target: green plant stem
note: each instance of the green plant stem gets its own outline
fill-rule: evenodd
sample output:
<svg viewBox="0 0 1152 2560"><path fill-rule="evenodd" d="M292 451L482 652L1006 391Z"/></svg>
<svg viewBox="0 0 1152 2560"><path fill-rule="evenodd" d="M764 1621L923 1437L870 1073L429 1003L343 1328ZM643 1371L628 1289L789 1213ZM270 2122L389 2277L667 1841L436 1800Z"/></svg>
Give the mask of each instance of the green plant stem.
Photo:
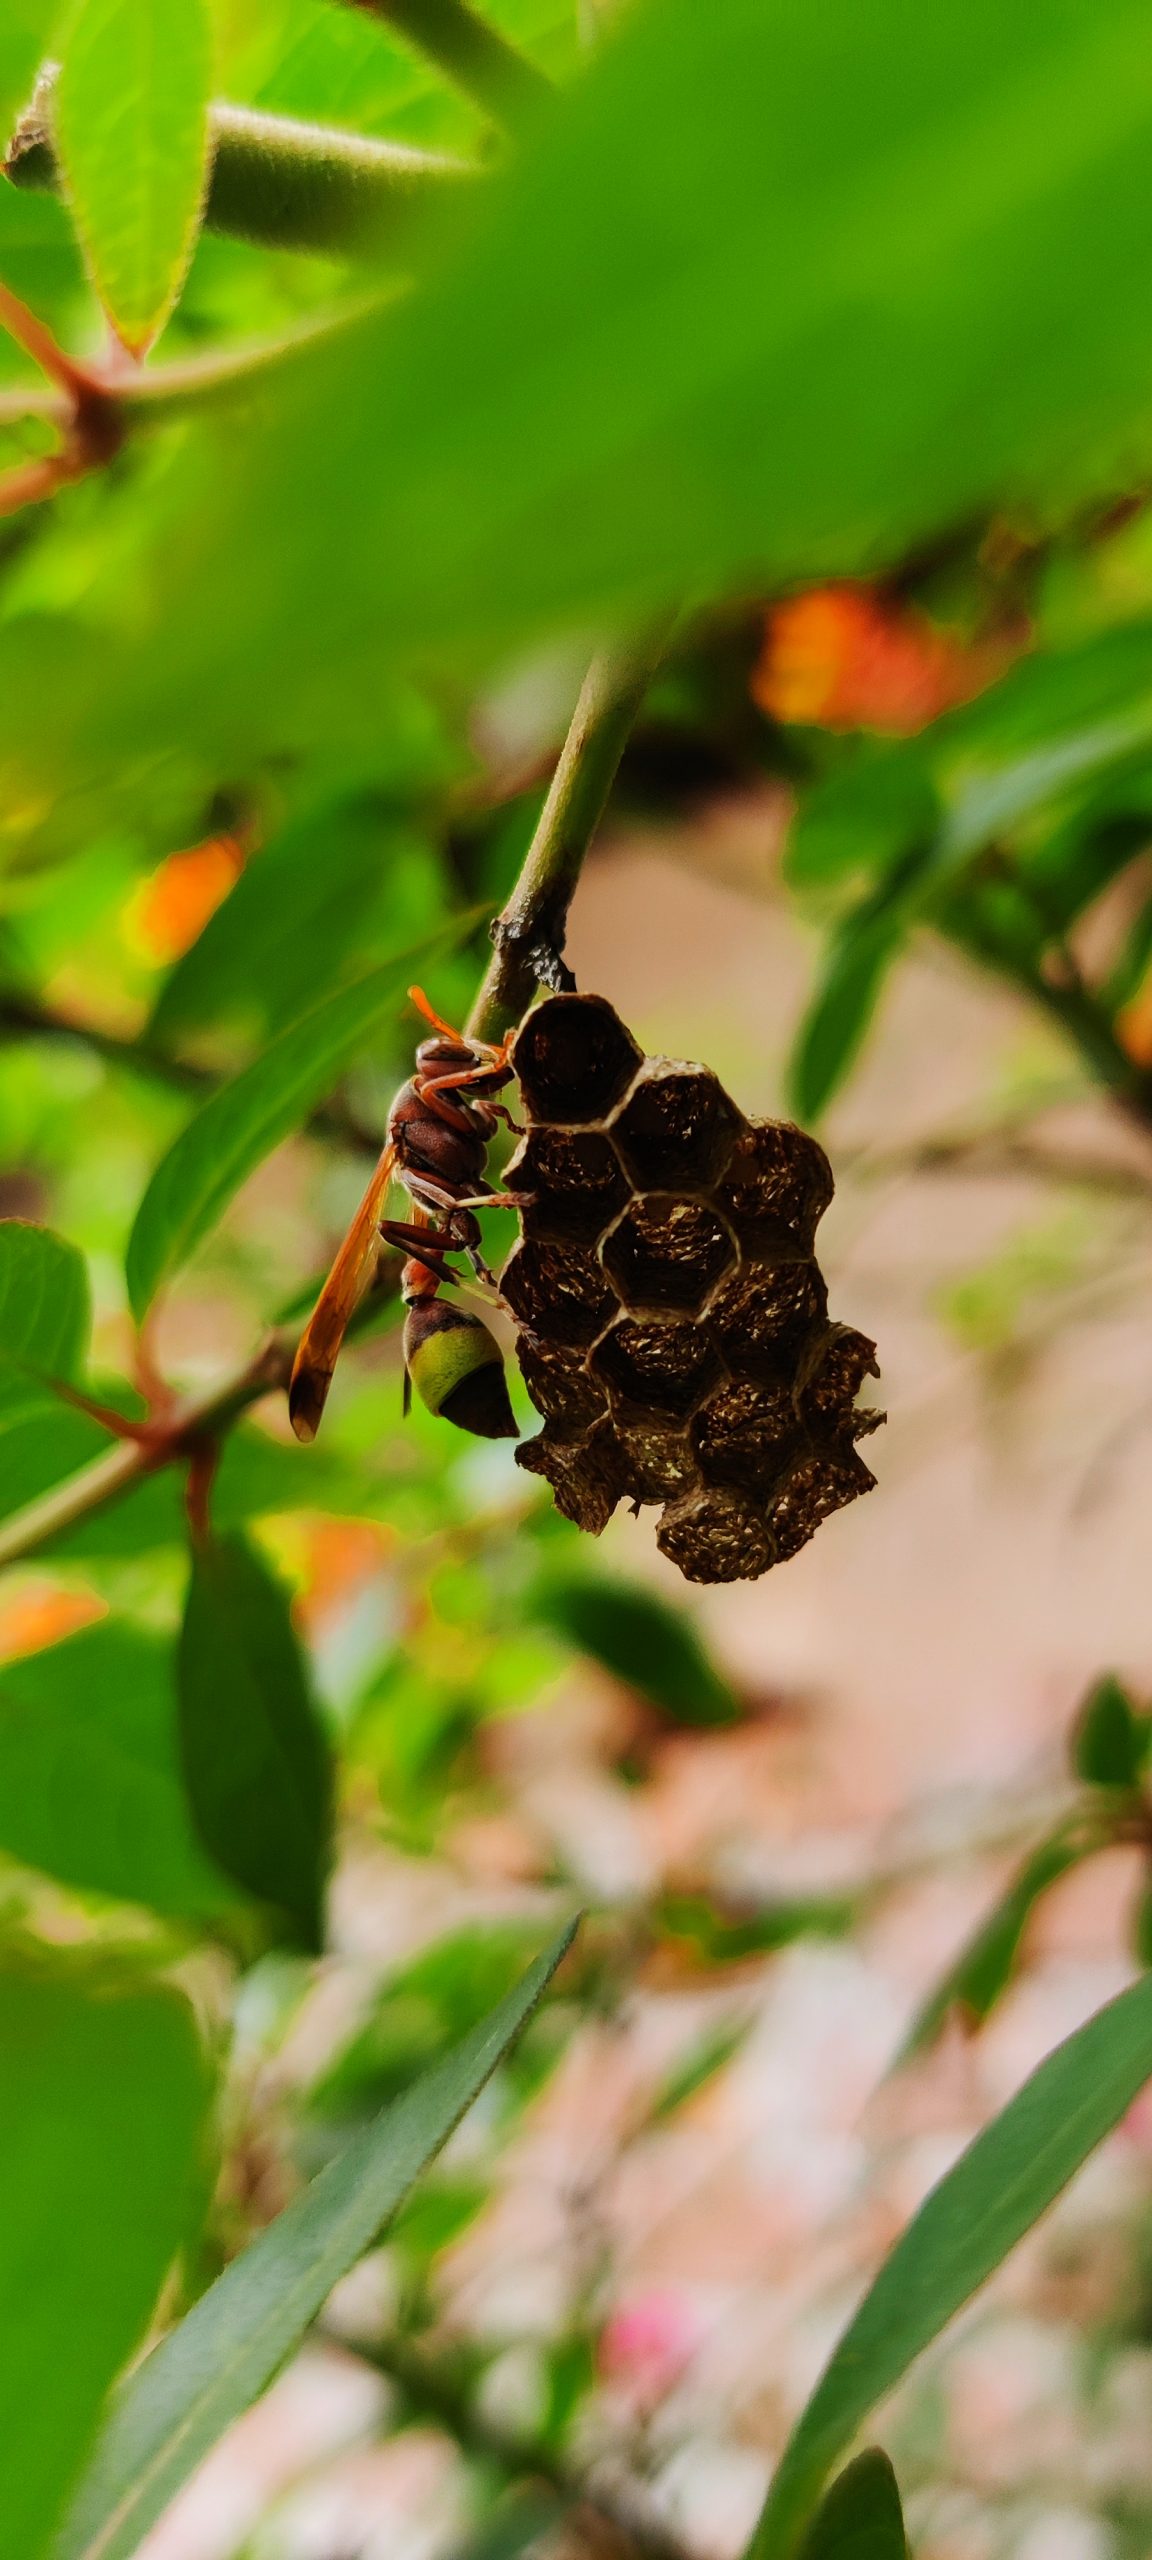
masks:
<svg viewBox="0 0 1152 2560"><path fill-rule="evenodd" d="M390 26L438 67L452 83L499 126L516 131L550 97L551 84L533 64L463 0L350 0L350 4Z"/></svg>
<svg viewBox="0 0 1152 2560"><path fill-rule="evenodd" d="M287 1384L294 1347L293 1335L280 1331L268 1337L245 1367L204 1397L180 1405L148 1443L133 1438L116 1442L91 1463L0 1523L0 1568L22 1561L55 1538L125 1494L148 1475L189 1455L196 1445L219 1434L264 1395Z"/></svg>
<svg viewBox="0 0 1152 2560"><path fill-rule="evenodd" d="M350 2341L356 2354L395 2383L412 2410L437 2422L467 2455L497 2467L508 2478L544 2486L565 2509L585 2509L643 2560L689 2560L685 2544L625 2493L601 2487L539 2435L507 2429L484 2415L469 2388L442 2358L431 2356L395 2334L365 2342Z"/></svg>
<svg viewBox="0 0 1152 2560"><path fill-rule="evenodd" d="M562 963L569 907L629 735L672 628L671 617L628 648L604 652L590 665L514 894L491 928L495 949L466 1026L471 1036L494 1041L521 1017L540 983L561 987L570 981Z"/></svg>
<svg viewBox="0 0 1152 2560"><path fill-rule="evenodd" d="M257 245L357 258L376 254L399 234L414 208L442 194L446 184L476 174L465 160L220 102L211 111L213 163L205 214L207 228ZM5 171L17 187L60 192L61 180L50 132L51 91L43 83L34 105L13 136Z"/></svg>

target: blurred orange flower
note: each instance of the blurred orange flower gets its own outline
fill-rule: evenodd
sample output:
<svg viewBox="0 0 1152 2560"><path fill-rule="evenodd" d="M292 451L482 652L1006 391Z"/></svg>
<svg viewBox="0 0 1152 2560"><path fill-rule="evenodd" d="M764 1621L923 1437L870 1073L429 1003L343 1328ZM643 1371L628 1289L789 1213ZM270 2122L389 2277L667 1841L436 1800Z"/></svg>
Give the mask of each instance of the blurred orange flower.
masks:
<svg viewBox="0 0 1152 2560"><path fill-rule="evenodd" d="M177 959L190 947L235 883L244 864L247 848L234 834L224 833L169 855L137 891L130 905L130 923L133 937L144 956L155 963L167 964Z"/></svg>
<svg viewBox="0 0 1152 2560"><path fill-rule="evenodd" d="M311 1631L328 1612L340 1605L383 1568L391 1543L388 1532L375 1524L363 1521L322 1518L308 1524L305 1555L302 1560L303 1586L297 1601L296 1614L303 1626Z"/></svg>
<svg viewBox="0 0 1152 2560"><path fill-rule="evenodd" d="M1122 1048L1133 1063L1142 1068L1152 1067L1152 978L1150 978L1116 1016L1115 1029Z"/></svg>
<svg viewBox="0 0 1152 2560"><path fill-rule="evenodd" d="M6 1597L0 1607L0 1661L11 1661L47 1648L106 1615L106 1605L94 1592L63 1588L48 1582L35 1582Z"/></svg>
<svg viewBox="0 0 1152 2560"><path fill-rule="evenodd" d="M868 728L895 735L911 735L949 708L971 697L997 676L1020 647L1022 633L968 645L930 622L924 614L866 586L841 583L814 589L775 606L767 618L763 648L750 682L754 700L770 716L787 723L808 723L836 729Z"/></svg>

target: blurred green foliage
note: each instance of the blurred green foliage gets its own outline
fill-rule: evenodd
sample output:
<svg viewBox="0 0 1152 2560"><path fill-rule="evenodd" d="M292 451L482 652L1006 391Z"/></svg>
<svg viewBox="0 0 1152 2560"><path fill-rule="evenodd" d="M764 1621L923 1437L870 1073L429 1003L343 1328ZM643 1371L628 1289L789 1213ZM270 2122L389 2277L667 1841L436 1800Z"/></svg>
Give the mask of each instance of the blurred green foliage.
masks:
<svg viewBox="0 0 1152 2560"><path fill-rule="evenodd" d="M547 1966L525 1967L596 1864L508 1803L500 1775L511 1719L546 1716L581 1664L596 1667L603 1786L644 1788L662 1755L725 1750L754 1711L689 1607L603 1567L510 1462L401 1407L394 1309L382 1303L340 1367L320 1448L300 1451L269 1404L166 1443L175 1396L226 1387L268 1325L300 1316L361 1191L415 1036L409 978L461 1021L534 826L587 648L656 605L686 609L623 763L616 807L655 818L766 783L792 810L783 875L822 946L790 1070L801 1117L836 1105L904 952L926 934L994 976L1062 1041L1068 1093L1101 1088L1126 1126L1152 1126L1152 550L1148 519L1152 72L1137 0L1076 6L796 9L786 0L492 1L490 20L556 88L508 139L421 45L340 0L214 0L211 77L200 0L86 0L77 16L13 0L0 18L0 122L24 103L39 59L64 46L56 145L67 197L0 183L0 278L92 373L69 422L67 360L42 383L19 320L0 342L0 471L32 472L73 432L75 479L0 518L0 1502L13 1576L0 1585L1 2370L24 2461L5 2472L0 2543L34 2560L196 2215L207 2083L217 2073L227 2174L189 2255L202 2277L237 2239L239 2262L117 2405L63 2549L127 2552L202 2450L296 2345L390 2212L399 2351L436 2327L436 2264L492 2200L499 2154L587 2022L616 2028L641 1980L684 1997L683 2043L635 2107L642 2131L672 2123L743 2051L745 1978L799 1938L847 1933L879 1890L738 1894L715 1873L609 1888L561 1999L530 2017ZM1055 2058L922 2217L861 2318L873 2397L1019 2234L1140 2083L1148 2056L1146 1986ZM1026 1963L1032 1915L1079 1862L1119 1843L1148 1857L1147 1710L1107 1678L1077 1720L1067 1806L1025 1852L914 2024L911 2048L987 2019ZM473 172L391 226L348 222L310 167L315 225L246 220L243 137L211 229L195 236L208 100L455 156ZM434 2407L494 2490L475 2550L520 2551L571 2496L560 2461L598 2388L596 2265L536 2356L541 2411L526 2500L474 2415L486 2351ZM967 1348L998 1356L1109 1264L1110 1231L1064 1216L952 1285L945 1312ZM864 615L920 666L914 704L810 667L807 698L762 671L783 593L818 583L833 635ZM328 1875L338 1849L453 1888L388 1959L348 1950ZM898 2560L904 2526L885 2458L867 2454L833 2483L811 2529L810 2560ZM781 2491L796 2535L869 2401L846 2346L806 2437ZM250 2253L262 2142L290 2177L327 2166ZM303 2069L312 1993L349 1966L357 1996ZM19 1513L92 1467L97 1494L21 1540ZM144 372L108 369L104 331L143 344L173 307ZM508 1913L480 1927L460 1909L473 1859ZM413 2195L411 2183L494 2072L466 2138ZM98 1486L141 1445L146 1456L115 1503ZM202 2019L159 1976L184 1964ZM1143 1884L1132 1945L1152 1955Z"/></svg>

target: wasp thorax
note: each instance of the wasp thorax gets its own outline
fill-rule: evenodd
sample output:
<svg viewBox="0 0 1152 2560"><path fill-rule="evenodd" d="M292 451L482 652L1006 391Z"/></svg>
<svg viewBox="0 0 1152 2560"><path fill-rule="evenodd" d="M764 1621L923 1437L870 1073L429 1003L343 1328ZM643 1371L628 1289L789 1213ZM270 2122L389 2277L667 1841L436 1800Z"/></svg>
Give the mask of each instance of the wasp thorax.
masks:
<svg viewBox="0 0 1152 2560"><path fill-rule="evenodd" d="M403 1337L404 1360L413 1388L428 1410L466 1431L482 1437L516 1437L517 1427L509 1398L501 1350L492 1332L480 1318L436 1296L418 1299L408 1310Z"/></svg>
<svg viewBox="0 0 1152 2560"><path fill-rule="evenodd" d="M545 1428L516 1451L519 1464L549 1480L559 1509L597 1534L622 1500L662 1505L656 1543L690 1580L754 1578L804 1545L824 1518L875 1483L854 1444L884 1418L855 1404L864 1375L877 1373L873 1343L831 1320L812 1241L834 1185L818 1142L789 1123L747 1121L708 1067L645 1056L604 998L553 996L527 1016L513 1052L528 1130L506 1174L522 1201L520 1238L502 1274L503 1295L517 1320L519 1365Z"/></svg>

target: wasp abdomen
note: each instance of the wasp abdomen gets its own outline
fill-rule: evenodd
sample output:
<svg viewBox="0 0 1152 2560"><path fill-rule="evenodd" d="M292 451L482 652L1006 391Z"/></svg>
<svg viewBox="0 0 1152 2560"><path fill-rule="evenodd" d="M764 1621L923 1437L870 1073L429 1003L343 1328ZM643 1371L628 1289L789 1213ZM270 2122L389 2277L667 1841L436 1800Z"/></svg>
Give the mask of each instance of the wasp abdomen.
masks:
<svg viewBox="0 0 1152 2560"><path fill-rule="evenodd" d="M508 1393L502 1354L495 1337L479 1317L435 1296L426 1296L410 1304L405 1324L403 1344L405 1362L412 1385L427 1409L475 1435L492 1438L519 1436Z"/></svg>

